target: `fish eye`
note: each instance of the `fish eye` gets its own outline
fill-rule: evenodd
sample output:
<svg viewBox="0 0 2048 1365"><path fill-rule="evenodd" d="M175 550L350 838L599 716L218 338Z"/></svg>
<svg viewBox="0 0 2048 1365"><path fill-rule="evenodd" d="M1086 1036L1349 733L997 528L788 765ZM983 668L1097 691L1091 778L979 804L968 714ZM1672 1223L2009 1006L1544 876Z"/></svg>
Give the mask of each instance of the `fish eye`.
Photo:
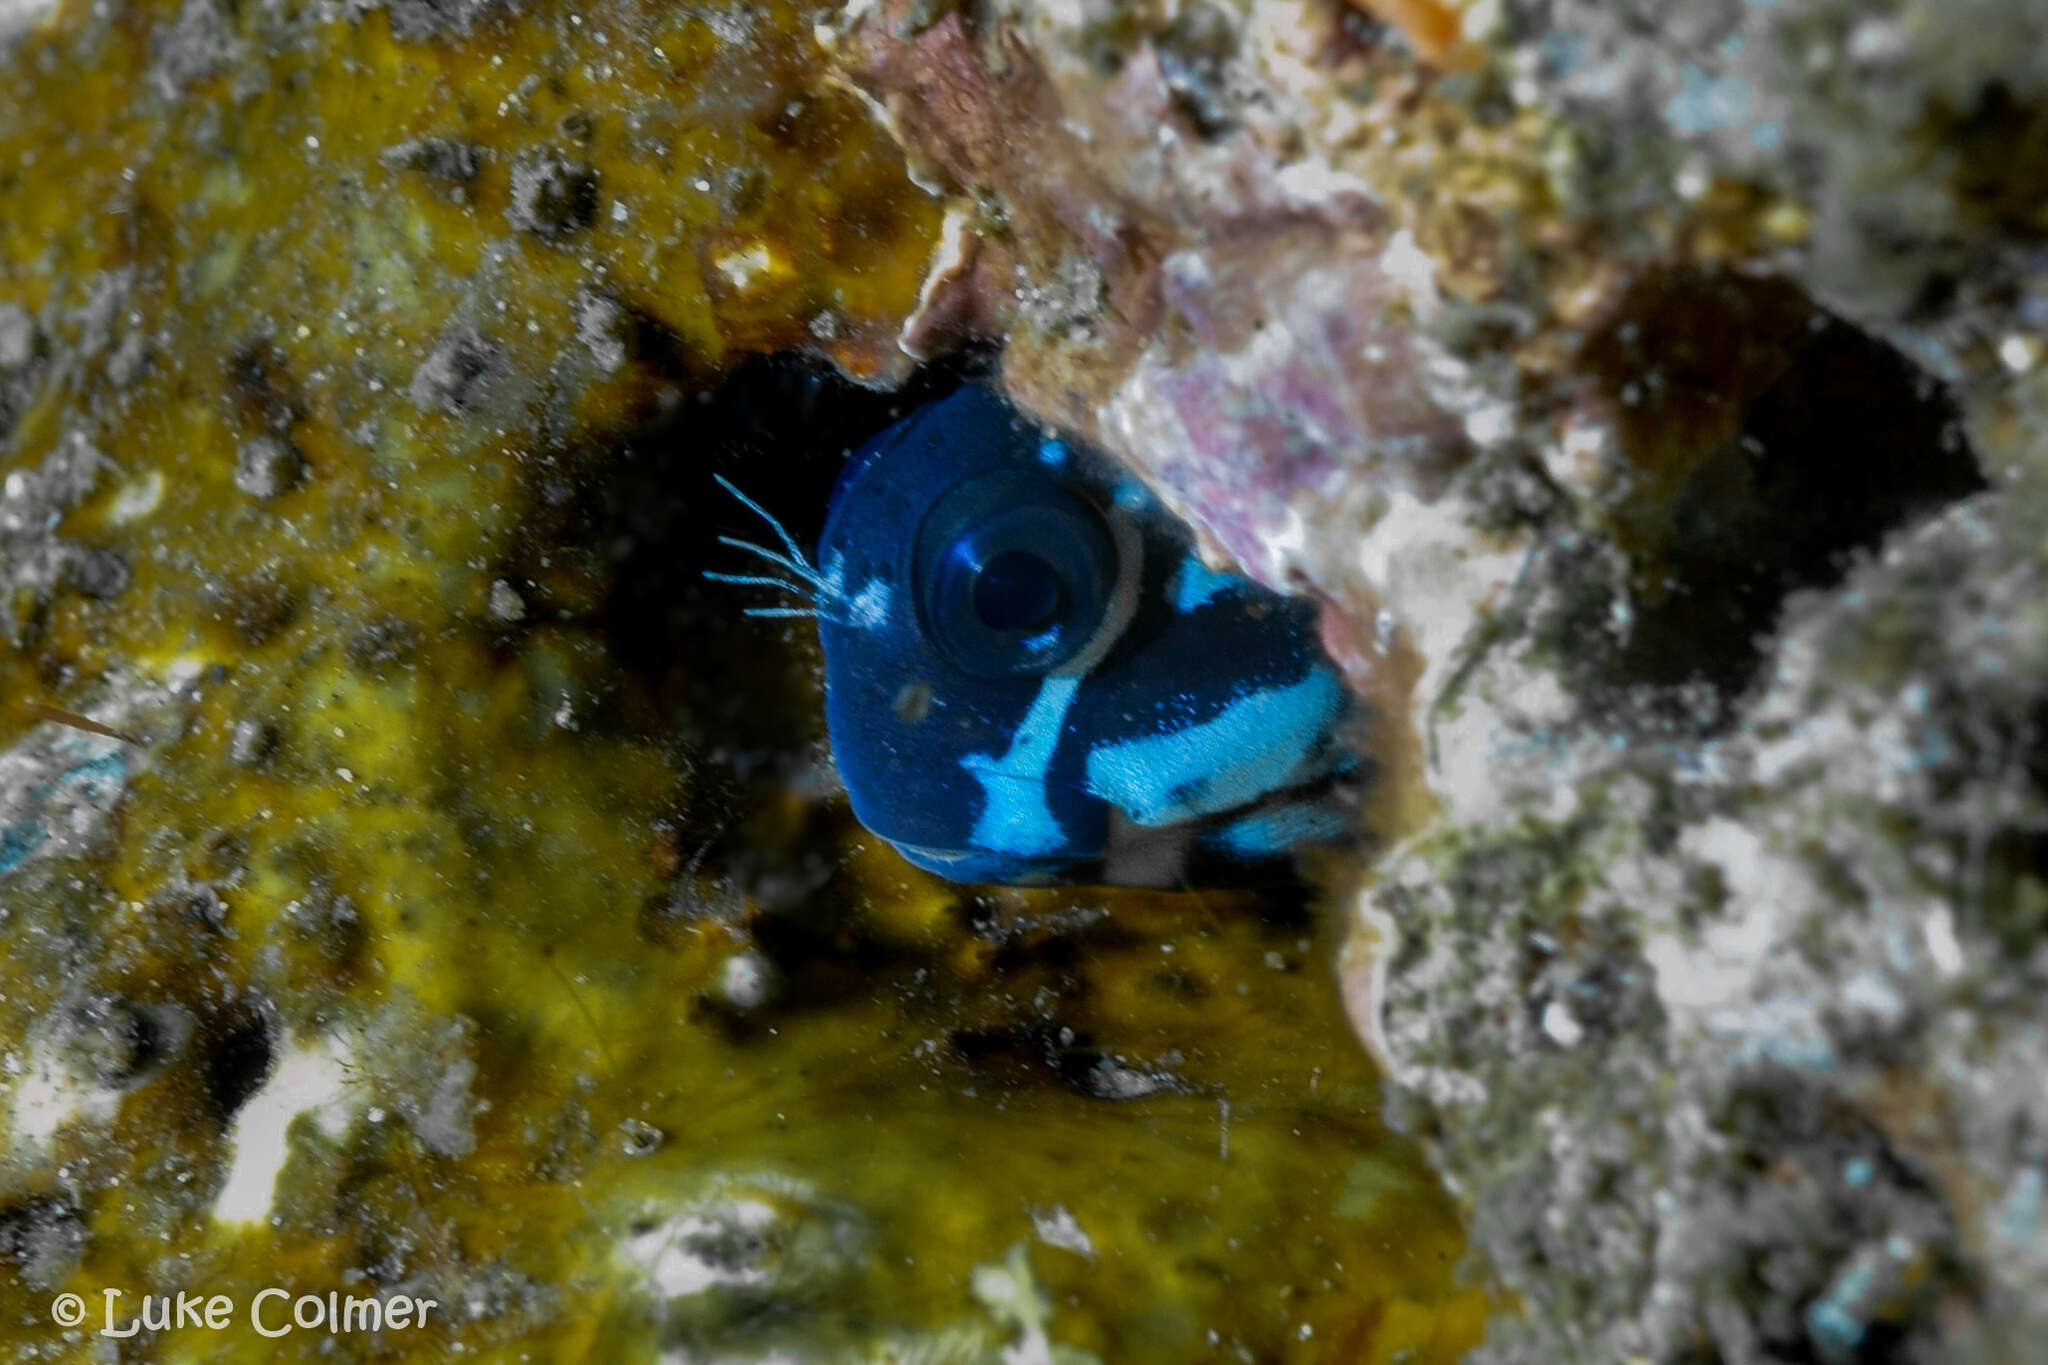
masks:
<svg viewBox="0 0 2048 1365"><path fill-rule="evenodd" d="M1117 548L1100 510L1068 487L1034 472L1014 469L969 480L939 498L920 526L914 551L920 610L928 637L957 668L979 677L1028 676L1050 672L1087 645L1107 612L1117 578Z"/></svg>
<svg viewBox="0 0 2048 1365"><path fill-rule="evenodd" d="M1001 632L1040 632L1056 622L1065 603L1066 592L1055 567L1038 554L1027 550L1012 550L1001 553L984 565L975 577L972 592L974 609L986 627Z"/></svg>

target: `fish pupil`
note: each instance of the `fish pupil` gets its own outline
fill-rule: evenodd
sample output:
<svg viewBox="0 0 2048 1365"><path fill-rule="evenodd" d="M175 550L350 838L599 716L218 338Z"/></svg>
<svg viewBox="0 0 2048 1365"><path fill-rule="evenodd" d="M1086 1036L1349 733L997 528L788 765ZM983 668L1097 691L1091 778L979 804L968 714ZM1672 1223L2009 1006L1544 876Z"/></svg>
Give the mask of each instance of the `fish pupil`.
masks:
<svg viewBox="0 0 2048 1365"><path fill-rule="evenodd" d="M975 579L972 590L973 608L983 624L992 630L1009 633L1037 633L1057 622L1064 613L1066 594L1056 569L1047 560L1029 551L1013 550L1000 553L983 566Z"/></svg>

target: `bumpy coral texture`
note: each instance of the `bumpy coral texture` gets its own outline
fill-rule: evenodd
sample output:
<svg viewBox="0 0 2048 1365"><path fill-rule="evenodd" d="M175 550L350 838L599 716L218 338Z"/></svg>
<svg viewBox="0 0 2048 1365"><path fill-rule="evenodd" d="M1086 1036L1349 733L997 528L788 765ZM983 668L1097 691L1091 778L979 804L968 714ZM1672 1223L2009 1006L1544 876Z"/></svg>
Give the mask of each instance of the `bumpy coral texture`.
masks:
<svg viewBox="0 0 2048 1365"><path fill-rule="evenodd" d="M1472 1210L1475 1250L1524 1306L1495 1320L1481 1359L2025 1359L2043 1286L2037 1088L2004 1079L2037 1069L2039 629L2033 619L2044 412L2040 5L1718 4L1467 6L1450 36L1384 5L1390 26L1313 4L1211 4L1164 11L978 6L936 25L868 25L856 68L983 233L978 265L949 279L1009 330L1006 378L1039 410L1092 430L1182 504L1220 552L1270 582L1317 589L1355 682L1415 730L1387 771L1424 795L1372 813L1388 841L1412 837L1364 893L1343 979L1360 1032L1387 1062L1398 1112ZM1033 97L1006 104L1045 151L1015 166L920 119L1029 79ZM1101 307L1047 310L1079 291Z"/></svg>

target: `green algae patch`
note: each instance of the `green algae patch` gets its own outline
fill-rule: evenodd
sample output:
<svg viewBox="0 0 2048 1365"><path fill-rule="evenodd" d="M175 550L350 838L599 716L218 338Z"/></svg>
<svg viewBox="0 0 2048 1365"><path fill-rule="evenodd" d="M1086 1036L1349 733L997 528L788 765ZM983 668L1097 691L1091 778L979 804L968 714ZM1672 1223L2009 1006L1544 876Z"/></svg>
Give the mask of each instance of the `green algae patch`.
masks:
<svg viewBox="0 0 2048 1365"><path fill-rule="evenodd" d="M747 357L799 349L876 383L905 378L896 338L937 244L939 214L865 104L829 77L804 6L226 7L56 8L11 41L0 91L0 627L0 1113L0 1339L22 1359L96 1359L106 1289L123 1328L148 1295L226 1295L230 1326L140 1328L122 1359L924 1359L1452 1361L1479 1337L1483 1300L1456 1282L1457 1220L1413 1154L1378 1126L1378 1077L1348 1037L1317 916L1284 896L958 890L912 872L854 827L821 759L813 640L754 622L700 586L716 456L774 487L783 472L705 415ZM263 1291L436 1302L423 1327L261 1336L249 1312ZM52 1321L59 1292L86 1297L82 1326ZM634 519L675 506L682 530Z"/></svg>

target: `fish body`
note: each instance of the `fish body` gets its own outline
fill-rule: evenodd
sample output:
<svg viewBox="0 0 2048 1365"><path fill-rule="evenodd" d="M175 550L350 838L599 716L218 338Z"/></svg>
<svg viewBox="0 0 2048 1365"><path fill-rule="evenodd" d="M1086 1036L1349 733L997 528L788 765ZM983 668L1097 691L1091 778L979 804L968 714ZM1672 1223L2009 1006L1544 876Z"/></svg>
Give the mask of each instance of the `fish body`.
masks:
<svg viewBox="0 0 2048 1365"><path fill-rule="evenodd" d="M1349 813L1335 786L1360 766L1345 738L1360 716L1318 641L1313 605L1202 564L1184 527L1110 461L1027 423L989 389L972 385L915 412L858 451L838 482L811 577L825 661L827 720L833 751L857 818L915 864L956 881L1022 883L1069 880L1142 885L1178 885L1205 867L1255 867L1346 831Z"/></svg>

